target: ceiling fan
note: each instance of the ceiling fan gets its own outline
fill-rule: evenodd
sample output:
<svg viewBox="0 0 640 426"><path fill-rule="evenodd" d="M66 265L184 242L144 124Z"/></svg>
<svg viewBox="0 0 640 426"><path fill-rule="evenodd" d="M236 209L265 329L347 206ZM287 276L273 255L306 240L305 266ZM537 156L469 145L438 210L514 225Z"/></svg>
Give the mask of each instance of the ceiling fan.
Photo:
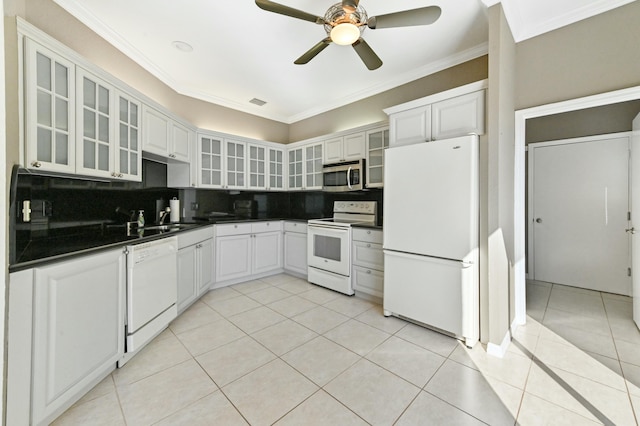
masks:
<svg viewBox="0 0 640 426"><path fill-rule="evenodd" d="M437 6L431 6L372 17L368 17L366 11L359 4L359 0L345 0L330 7L323 17L318 16L287 6L267 0L255 0L257 6L264 10L323 25L327 36L297 59L294 64L306 64L333 42L340 45L351 45L369 70L374 70L382 66L382 61L361 36L365 28L376 29L424 25L432 24L440 17L441 9Z"/></svg>

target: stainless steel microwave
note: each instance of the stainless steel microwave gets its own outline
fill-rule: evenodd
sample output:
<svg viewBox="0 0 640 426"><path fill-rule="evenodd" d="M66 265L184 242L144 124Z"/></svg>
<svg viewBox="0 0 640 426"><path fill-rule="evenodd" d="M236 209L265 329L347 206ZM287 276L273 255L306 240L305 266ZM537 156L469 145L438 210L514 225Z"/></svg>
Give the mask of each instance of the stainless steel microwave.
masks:
<svg viewBox="0 0 640 426"><path fill-rule="evenodd" d="M365 159L359 159L359 160L343 162L339 163L327 164L323 166L323 191L336 192L340 192L362 190L365 184Z"/></svg>

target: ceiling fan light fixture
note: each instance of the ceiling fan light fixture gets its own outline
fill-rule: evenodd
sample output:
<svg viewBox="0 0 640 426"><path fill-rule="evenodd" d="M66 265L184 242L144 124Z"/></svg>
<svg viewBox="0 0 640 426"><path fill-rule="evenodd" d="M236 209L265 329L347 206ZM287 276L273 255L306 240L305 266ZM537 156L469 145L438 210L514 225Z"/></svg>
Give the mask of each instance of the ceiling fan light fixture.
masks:
<svg viewBox="0 0 640 426"><path fill-rule="evenodd" d="M355 25L351 23L341 23L332 28L330 33L330 37L333 42L339 45L351 45L360 38L360 29Z"/></svg>

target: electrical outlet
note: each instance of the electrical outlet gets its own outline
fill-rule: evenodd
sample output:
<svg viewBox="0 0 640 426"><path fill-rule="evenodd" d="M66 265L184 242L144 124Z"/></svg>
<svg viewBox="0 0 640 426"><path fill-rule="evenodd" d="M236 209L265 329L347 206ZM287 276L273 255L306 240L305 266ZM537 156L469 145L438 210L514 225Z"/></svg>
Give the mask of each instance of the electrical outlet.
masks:
<svg viewBox="0 0 640 426"><path fill-rule="evenodd" d="M199 204L196 202L191 202L191 210L194 211L198 210L199 208Z"/></svg>

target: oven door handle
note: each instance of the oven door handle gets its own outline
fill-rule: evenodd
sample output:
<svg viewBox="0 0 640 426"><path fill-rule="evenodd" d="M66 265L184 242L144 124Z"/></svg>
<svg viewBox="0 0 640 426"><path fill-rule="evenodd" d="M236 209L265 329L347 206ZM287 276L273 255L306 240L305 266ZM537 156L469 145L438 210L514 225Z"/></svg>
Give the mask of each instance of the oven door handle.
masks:
<svg viewBox="0 0 640 426"><path fill-rule="evenodd" d="M352 188L351 179L351 174L352 168L350 165L347 171L347 184L349 188L350 189L354 189Z"/></svg>
<svg viewBox="0 0 640 426"><path fill-rule="evenodd" d="M315 224L308 224L308 229L312 230L315 229L322 230L324 229L333 231L338 232L348 233L349 232L349 228L339 226L329 225L317 224L313 223Z"/></svg>

